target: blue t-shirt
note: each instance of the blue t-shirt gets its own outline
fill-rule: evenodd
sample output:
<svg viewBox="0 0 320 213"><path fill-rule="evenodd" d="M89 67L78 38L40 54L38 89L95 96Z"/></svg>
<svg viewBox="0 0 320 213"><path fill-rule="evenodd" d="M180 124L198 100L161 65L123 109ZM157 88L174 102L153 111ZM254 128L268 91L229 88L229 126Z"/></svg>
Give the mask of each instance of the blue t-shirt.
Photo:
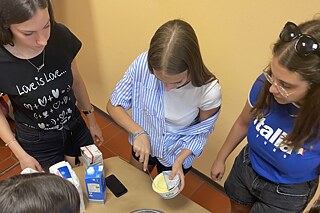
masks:
<svg viewBox="0 0 320 213"><path fill-rule="evenodd" d="M285 183L289 184L305 182L319 177L320 153L320 140L315 144L306 143L302 148L296 151L290 146L283 144L282 140L284 136L291 132L294 124L295 118L298 108L292 104L279 104L274 100L273 100L269 111L265 117L259 120L255 119L251 122L248 129L247 138L250 148L249 156L254 170L259 174L267 179L277 183ZM261 74L255 82L249 94L249 103L252 107L256 102L260 92L263 87L266 78Z"/></svg>

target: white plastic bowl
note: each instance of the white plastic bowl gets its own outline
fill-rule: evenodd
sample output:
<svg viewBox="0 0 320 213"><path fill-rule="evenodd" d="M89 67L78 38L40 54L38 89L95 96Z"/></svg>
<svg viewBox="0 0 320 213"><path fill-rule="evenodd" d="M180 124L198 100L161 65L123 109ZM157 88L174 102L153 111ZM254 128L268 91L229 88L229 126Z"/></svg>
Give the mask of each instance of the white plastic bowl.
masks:
<svg viewBox="0 0 320 213"><path fill-rule="evenodd" d="M155 192L159 194L162 198L166 199L170 199L173 198L179 194L180 184L180 179L178 175L177 175L172 179L174 180L169 180L169 185L171 185L171 187L168 191L167 184L167 183L165 180L165 176L169 177L168 176L170 175L171 171L164 171L156 176L152 184L152 187Z"/></svg>

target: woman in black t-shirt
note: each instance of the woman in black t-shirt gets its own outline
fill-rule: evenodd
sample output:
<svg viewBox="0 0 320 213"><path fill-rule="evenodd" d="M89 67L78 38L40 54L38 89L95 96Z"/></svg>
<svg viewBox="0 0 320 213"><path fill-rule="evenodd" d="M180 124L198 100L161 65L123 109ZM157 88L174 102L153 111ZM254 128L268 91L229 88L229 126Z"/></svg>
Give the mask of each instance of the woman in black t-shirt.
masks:
<svg viewBox="0 0 320 213"><path fill-rule="evenodd" d="M94 109L90 102L86 88L77 68L75 58L81 47L81 42L68 28L55 22L50 0L36 0L32 1L12 0L0 0L0 93L7 94L12 104L15 120L16 138L13 134L3 114L0 111L0 137L18 158L22 169L29 167L38 170L46 170L52 165L66 158L72 165L76 164L75 160L80 154L80 147L96 142L99 146L103 141L101 130L97 124L93 113ZM76 104L77 102L87 117L89 129L82 118Z"/></svg>

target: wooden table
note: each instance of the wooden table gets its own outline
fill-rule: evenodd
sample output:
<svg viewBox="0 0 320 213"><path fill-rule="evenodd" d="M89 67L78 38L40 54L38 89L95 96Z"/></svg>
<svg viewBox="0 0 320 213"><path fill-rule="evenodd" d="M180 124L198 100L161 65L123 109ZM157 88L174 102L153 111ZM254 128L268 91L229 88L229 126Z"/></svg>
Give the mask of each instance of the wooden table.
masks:
<svg viewBox="0 0 320 213"><path fill-rule="evenodd" d="M106 203L104 204L96 203L88 201L86 189L84 181L85 169L81 166L74 169L80 181L83 190L86 209L87 213L111 212L114 213L127 213L139 209L156 209L167 213L176 212L187 213L185 212L195 213L210 212L181 194L170 200L165 200L152 190L151 181L147 174L131 165L127 162L118 157L112 157L104 160L104 167L106 176L113 174L125 185L128 190L127 193L118 198L113 195L111 191L107 188L106 193Z"/></svg>

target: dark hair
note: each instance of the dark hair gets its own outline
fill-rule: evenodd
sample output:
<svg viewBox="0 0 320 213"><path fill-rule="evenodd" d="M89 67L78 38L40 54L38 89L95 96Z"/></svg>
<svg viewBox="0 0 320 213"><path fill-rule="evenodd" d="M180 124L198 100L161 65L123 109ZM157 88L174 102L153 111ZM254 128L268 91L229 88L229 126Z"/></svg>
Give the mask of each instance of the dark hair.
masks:
<svg viewBox="0 0 320 213"><path fill-rule="evenodd" d="M148 66L151 73L153 73L153 69L160 71L165 71L169 74L175 75L183 72L187 70L192 84L194 86L199 87L208 83L216 79L216 78L207 68L204 64L201 56L200 49L197 37L191 25L184 21L177 19L166 22L155 33L151 40L148 55Z"/></svg>
<svg viewBox="0 0 320 213"><path fill-rule="evenodd" d="M298 73L302 79L308 82L310 86L307 93L304 98L302 106L300 108L294 124L293 129L285 138L284 142L293 144L295 149L301 148L306 142L316 142L320 137L320 115L319 111L320 107L320 57L314 53L304 57L300 57L295 50L295 44L297 39L287 42L283 41L279 39L275 44L273 50L273 56L277 58L282 66L286 67L289 71ZM269 91L270 84L267 80L261 92L258 100L253 109L253 111L261 118L265 109L270 109L270 106L273 99ZM298 26L301 32L304 34L310 35L320 42L320 19L304 22Z"/></svg>
<svg viewBox="0 0 320 213"><path fill-rule="evenodd" d="M59 176L48 173L35 173L29 174L17 175L5 180L0 181L0 213L4 213L8 212L15 213L30 213L28 212L37 213L80 213L80 197L78 192L74 185L69 181Z"/></svg>
<svg viewBox="0 0 320 213"><path fill-rule="evenodd" d="M12 24L18 24L26 21L33 17L37 10L38 9L43 9L48 8L50 19L51 27L55 23L53 11L52 6L50 0L1 0L0 3L0 45L4 45L9 44L13 46L13 36L9 26Z"/></svg>

